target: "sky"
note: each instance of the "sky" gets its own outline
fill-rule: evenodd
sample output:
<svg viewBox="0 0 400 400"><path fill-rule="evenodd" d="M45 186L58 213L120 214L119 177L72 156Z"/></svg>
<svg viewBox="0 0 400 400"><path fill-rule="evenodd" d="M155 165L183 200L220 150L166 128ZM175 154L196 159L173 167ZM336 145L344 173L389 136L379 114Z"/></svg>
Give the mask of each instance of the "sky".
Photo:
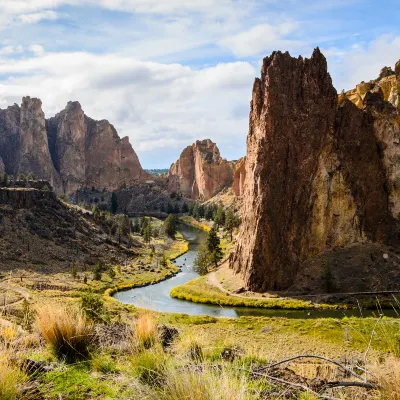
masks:
<svg viewBox="0 0 400 400"><path fill-rule="evenodd" d="M292 56L310 57L314 47L318 46L327 58L334 85L338 91L350 89L360 82L376 78L383 66L393 66L400 57L400 30L398 0L388 0L384 3L370 0L201 0L0 0L0 109L21 101L24 95L41 98L46 117L51 117L64 108L68 101L79 101L87 115L95 119L108 119L122 136L128 136L144 168L167 168L177 159L184 148L199 139L209 138L217 143L223 157L232 160L244 156L253 79L260 75L262 59L274 50L289 51Z"/></svg>

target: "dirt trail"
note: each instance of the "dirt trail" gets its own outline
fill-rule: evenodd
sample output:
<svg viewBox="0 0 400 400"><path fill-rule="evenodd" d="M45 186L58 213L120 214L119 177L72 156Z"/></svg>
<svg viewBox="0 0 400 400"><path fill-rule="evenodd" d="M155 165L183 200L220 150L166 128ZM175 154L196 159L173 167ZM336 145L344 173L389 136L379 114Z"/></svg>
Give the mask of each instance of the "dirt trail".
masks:
<svg viewBox="0 0 400 400"><path fill-rule="evenodd" d="M23 299L20 299L14 302L8 304L4 306L0 306L0 309L4 309L6 307L19 304L23 302L26 298L28 300L30 296L28 291L26 289L19 287L15 287L5 283L15 278L10 278L0 282L0 289L12 291L21 295Z"/></svg>

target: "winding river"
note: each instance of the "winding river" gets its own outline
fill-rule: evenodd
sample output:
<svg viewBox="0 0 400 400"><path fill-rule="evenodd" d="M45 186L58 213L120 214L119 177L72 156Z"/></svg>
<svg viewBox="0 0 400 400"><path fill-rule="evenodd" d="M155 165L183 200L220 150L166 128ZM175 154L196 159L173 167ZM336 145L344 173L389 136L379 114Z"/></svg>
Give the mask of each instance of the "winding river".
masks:
<svg viewBox="0 0 400 400"><path fill-rule="evenodd" d="M193 227L182 224L179 229L183 236L189 243L189 251L185 254L175 260L175 264L182 267L181 272L169 279L156 284L115 293L114 298L125 304L131 304L141 308L145 308L160 312L182 313L192 315L205 315L219 317L262 316L294 318L319 318L324 317L341 318L347 316L360 316L359 310L279 310L258 308L238 307L226 307L214 305L199 304L170 297L170 292L172 288L185 283L199 276L194 270L193 266L199 246L206 238L206 233ZM363 310L363 316L374 316L378 313L372 310ZM396 312L391 310L384 310L385 315L396 317Z"/></svg>

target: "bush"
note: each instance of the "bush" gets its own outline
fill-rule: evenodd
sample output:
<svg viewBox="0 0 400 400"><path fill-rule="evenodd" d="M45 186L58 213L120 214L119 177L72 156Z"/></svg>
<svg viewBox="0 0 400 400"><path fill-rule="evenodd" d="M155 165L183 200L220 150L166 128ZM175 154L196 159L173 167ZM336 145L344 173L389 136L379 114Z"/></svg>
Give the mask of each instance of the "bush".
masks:
<svg viewBox="0 0 400 400"><path fill-rule="evenodd" d="M134 336L135 344L139 350L148 349L152 347L157 343L158 339L158 326L153 314L150 312L146 311L139 316L134 323L134 328L133 332Z"/></svg>
<svg viewBox="0 0 400 400"><path fill-rule="evenodd" d="M150 385L160 385L165 377L166 361L166 356L162 352L156 351L147 351L138 354L133 360L134 371L136 376L144 383Z"/></svg>
<svg viewBox="0 0 400 400"><path fill-rule="evenodd" d="M54 354L59 360L63 360L68 363L73 363L77 361L85 360L90 358L90 352L93 342L93 336L94 332L92 324L88 322L84 314L80 311L56 305L52 305L38 309L37 324L39 329L44 338L51 348Z"/></svg>
<svg viewBox="0 0 400 400"><path fill-rule="evenodd" d="M109 322L109 315L104 305L102 298L98 295L90 293L86 293L81 298L81 308L87 319L94 322L100 323Z"/></svg>

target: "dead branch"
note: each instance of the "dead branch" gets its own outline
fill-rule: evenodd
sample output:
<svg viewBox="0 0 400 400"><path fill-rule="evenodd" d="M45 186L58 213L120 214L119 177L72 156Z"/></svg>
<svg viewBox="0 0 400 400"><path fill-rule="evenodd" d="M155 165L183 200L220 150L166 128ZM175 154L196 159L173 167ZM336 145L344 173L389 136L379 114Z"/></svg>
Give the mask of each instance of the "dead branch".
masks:
<svg viewBox="0 0 400 400"><path fill-rule="evenodd" d="M338 399L333 397L322 395L316 392L307 386L302 384L290 382L285 380L262 373L249 371L243 368L239 368L239 369L267 379L273 381L283 384L298 388L317 396L322 399L327 400L340 400Z"/></svg>
<svg viewBox="0 0 400 400"><path fill-rule="evenodd" d="M279 365L290 362L291 361L302 358L311 358L320 359L326 361L335 365L347 372L354 377L364 382L364 378L345 366L336 361L323 356L315 355L299 355L268 365L268 368L273 368Z"/></svg>
<svg viewBox="0 0 400 400"><path fill-rule="evenodd" d="M359 382L347 381L339 381L335 382L328 382L326 383L326 387L332 388L347 387L360 387L370 389L375 389L379 388L379 385L372 383Z"/></svg>

